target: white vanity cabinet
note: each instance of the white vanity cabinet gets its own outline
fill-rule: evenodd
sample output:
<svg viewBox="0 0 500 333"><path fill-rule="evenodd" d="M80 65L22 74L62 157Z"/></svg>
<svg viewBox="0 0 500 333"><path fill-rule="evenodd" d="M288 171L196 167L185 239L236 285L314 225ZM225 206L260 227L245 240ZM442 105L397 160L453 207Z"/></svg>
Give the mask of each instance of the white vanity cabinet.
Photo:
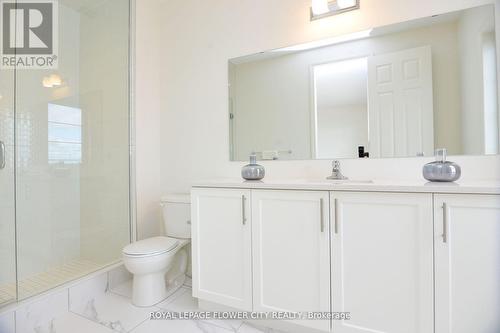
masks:
<svg viewBox="0 0 500 333"><path fill-rule="evenodd" d="M192 215L193 295L198 298L247 311L252 311L252 270L250 202L250 191L237 189L192 189Z"/></svg>
<svg viewBox="0 0 500 333"><path fill-rule="evenodd" d="M253 234L252 241L253 263L253 293L254 311L273 312L330 312L330 268L329 245L329 196L327 191L297 191L253 190L252 195L252 224ZM330 320L305 320L292 322L296 324L325 331L330 331Z"/></svg>
<svg viewBox="0 0 500 333"><path fill-rule="evenodd" d="M201 299L242 310L265 312L350 312L350 320L317 320L291 321L296 332L370 333L481 333L500 332L500 194L500 187L457 186L453 187L438 184L414 186L376 185L326 185L311 184L271 185L267 183L242 183L234 186L193 188L192 196L193 295Z"/></svg>
<svg viewBox="0 0 500 333"><path fill-rule="evenodd" d="M362 333L369 332L390 333L394 332L417 333L433 333L433 239L432 194L340 192L331 192L332 237L332 300L334 312L351 312L351 320L333 320L333 333Z"/></svg>
<svg viewBox="0 0 500 333"><path fill-rule="evenodd" d="M436 324L436 333L481 333L500 332L500 195L435 195L434 209L435 223L435 252L436 268L435 272Z"/></svg>

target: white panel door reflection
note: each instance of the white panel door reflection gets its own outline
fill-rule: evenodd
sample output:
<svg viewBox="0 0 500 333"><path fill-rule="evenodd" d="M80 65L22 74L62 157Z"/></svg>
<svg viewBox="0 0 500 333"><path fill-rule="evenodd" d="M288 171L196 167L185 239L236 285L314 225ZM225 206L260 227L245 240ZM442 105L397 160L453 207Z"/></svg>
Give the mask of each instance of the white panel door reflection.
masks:
<svg viewBox="0 0 500 333"><path fill-rule="evenodd" d="M434 150L433 107L431 48L427 46L397 52L339 61L313 66L314 84L314 106L312 139L315 158L352 158L363 157L360 150L370 157L399 157L432 155Z"/></svg>
<svg viewBox="0 0 500 333"><path fill-rule="evenodd" d="M433 106L432 71L431 49L429 45L408 50L369 57L368 62L368 93L370 157L389 157L428 156L434 154Z"/></svg>

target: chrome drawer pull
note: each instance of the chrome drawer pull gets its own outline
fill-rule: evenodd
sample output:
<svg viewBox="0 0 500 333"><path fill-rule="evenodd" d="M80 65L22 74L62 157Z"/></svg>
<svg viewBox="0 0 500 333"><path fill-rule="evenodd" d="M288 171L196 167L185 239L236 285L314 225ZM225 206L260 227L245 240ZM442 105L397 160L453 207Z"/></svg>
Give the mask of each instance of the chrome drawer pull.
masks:
<svg viewBox="0 0 500 333"><path fill-rule="evenodd" d="M443 207L442 205L443 211L443 233L442 237L443 239L443 243L447 243L448 239L448 207L446 203L443 203Z"/></svg>
<svg viewBox="0 0 500 333"><path fill-rule="evenodd" d="M324 201L322 197L320 200L320 230L322 234L324 231L324 218L323 214L324 208Z"/></svg>
<svg viewBox="0 0 500 333"><path fill-rule="evenodd" d="M242 224L245 225L246 225L246 218L245 203L245 199L246 201L245 195L242 195L241 199L242 207Z"/></svg>
<svg viewBox="0 0 500 333"><path fill-rule="evenodd" d="M334 229L335 234L338 234L338 200L336 197L334 200L334 216L335 220Z"/></svg>

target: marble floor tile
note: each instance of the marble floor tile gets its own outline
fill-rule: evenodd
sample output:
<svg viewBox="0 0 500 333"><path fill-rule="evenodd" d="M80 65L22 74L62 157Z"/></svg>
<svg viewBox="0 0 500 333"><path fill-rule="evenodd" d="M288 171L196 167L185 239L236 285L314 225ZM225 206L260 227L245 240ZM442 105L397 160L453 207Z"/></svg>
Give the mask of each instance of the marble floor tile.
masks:
<svg viewBox="0 0 500 333"><path fill-rule="evenodd" d="M108 292L102 295L95 296L91 295L84 303L80 298L77 304L71 304L73 300L70 298L70 307L71 311L83 317L112 329L117 332L124 333L129 331L150 317L150 312L158 310L154 307L146 308L135 307L128 298Z"/></svg>
<svg viewBox="0 0 500 333"><path fill-rule="evenodd" d="M129 280L124 282L113 287L110 287L109 291L118 295L120 295L131 299L132 297L132 280Z"/></svg>
<svg viewBox="0 0 500 333"><path fill-rule="evenodd" d="M199 311L198 302L196 298L192 297L192 293L191 289L181 288L175 293L178 295L173 295L172 299L168 299L165 301L157 305L159 307L167 310L180 312L189 311Z"/></svg>
<svg viewBox="0 0 500 333"><path fill-rule="evenodd" d="M252 324L248 323L243 323L237 332L240 333L285 333L285 332L274 329Z"/></svg>
<svg viewBox="0 0 500 333"><path fill-rule="evenodd" d="M108 272L108 279L109 289L113 289L118 286L128 281L132 281L132 274L128 272L124 265L121 265Z"/></svg>
<svg viewBox="0 0 500 333"><path fill-rule="evenodd" d="M14 312L12 311L13 312L9 312L1 314L0 315L0 333L10 333L14 332L15 326L15 321Z"/></svg>
<svg viewBox="0 0 500 333"><path fill-rule="evenodd" d="M108 277L107 273L102 274L82 282L70 288L69 289L69 301L70 311L74 312L79 313L78 309L83 307L87 304L88 300L105 294L108 288Z"/></svg>
<svg viewBox="0 0 500 333"><path fill-rule="evenodd" d="M218 326L213 325L209 323L201 321L179 320L147 320L132 331L132 333L165 333L169 332L176 333L229 333L235 331L227 330Z"/></svg>
<svg viewBox="0 0 500 333"><path fill-rule="evenodd" d="M124 282L120 284L113 287L110 287L109 291L112 293L126 297L131 299L132 297L133 280L129 280ZM160 303L166 303L170 302L174 298L183 293L186 289L190 289L191 288L187 286L183 286L173 292L163 301Z"/></svg>
<svg viewBox="0 0 500 333"><path fill-rule="evenodd" d="M35 332L37 333L70 333L113 333L114 331L104 326L72 313L69 313L61 317L54 319L52 326L52 330L40 331Z"/></svg>
<svg viewBox="0 0 500 333"><path fill-rule="evenodd" d="M68 313L68 290L63 290L36 300L17 309L15 314L16 328L17 333L39 333L51 332L50 330L56 318L63 316Z"/></svg>
<svg viewBox="0 0 500 333"><path fill-rule="evenodd" d="M191 289L185 288L180 288L183 289L178 291L180 295L172 299L168 299L164 302L157 305L158 307L168 311L181 312L191 312L202 311L198 306L198 302L196 298L192 297L192 293ZM207 320L206 322L226 329L231 331L236 332L241 325L243 321L235 320Z"/></svg>

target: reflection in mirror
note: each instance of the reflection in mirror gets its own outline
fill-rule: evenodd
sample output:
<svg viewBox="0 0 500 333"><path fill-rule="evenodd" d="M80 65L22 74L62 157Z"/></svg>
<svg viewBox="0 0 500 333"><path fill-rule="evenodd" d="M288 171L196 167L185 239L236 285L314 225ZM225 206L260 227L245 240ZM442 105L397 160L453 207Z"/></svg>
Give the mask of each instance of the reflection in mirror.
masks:
<svg viewBox="0 0 500 333"><path fill-rule="evenodd" d="M447 148L452 155L499 154L499 132L496 37L493 4L470 9L369 30L229 60L230 155L232 160L245 161L252 152L262 159L323 159L368 157L373 158L431 156L436 148Z"/></svg>
<svg viewBox="0 0 500 333"><path fill-rule="evenodd" d="M358 158L358 147L368 147L368 141L367 74L367 57L329 63L314 66L315 108L315 128L313 129L315 146L315 158L329 158L333 155L337 158Z"/></svg>

